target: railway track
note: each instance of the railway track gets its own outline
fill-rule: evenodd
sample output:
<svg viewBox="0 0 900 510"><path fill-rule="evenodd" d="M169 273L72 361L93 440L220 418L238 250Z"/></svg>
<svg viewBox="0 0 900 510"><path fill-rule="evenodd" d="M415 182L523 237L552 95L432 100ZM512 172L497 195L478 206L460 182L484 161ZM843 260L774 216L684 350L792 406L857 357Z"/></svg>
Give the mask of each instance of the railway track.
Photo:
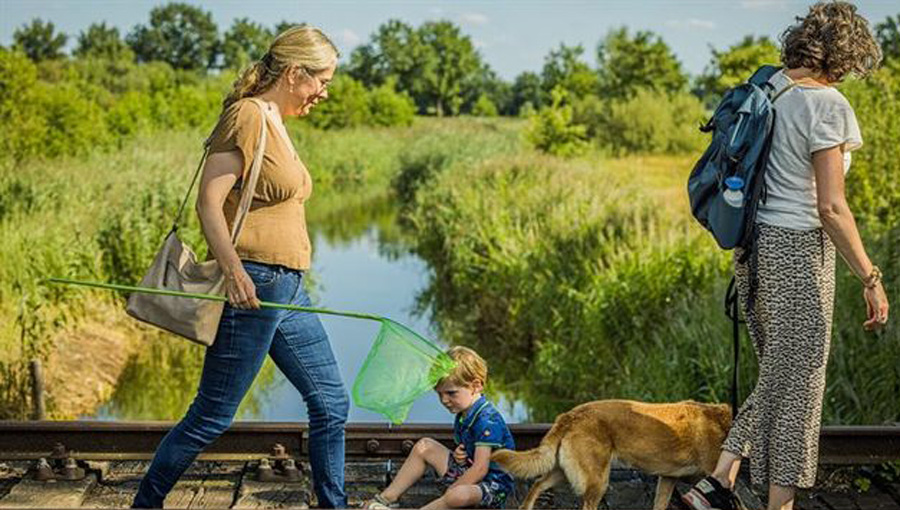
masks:
<svg viewBox="0 0 900 510"><path fill-rule="evenodd" d="M60 446L75 459L96 460L145 460L151 458L159 442L173 424L168 422L33 421L29 422L0 421L0 460L32 460L60 453ZM308 429L306 424L278 422L237 422L201 455L201 460L246 460L268 455L279 444L288 456L305 457L308 452ZM833 426L822 428L820 446L820 463L832 465L872 464L900 460L900 426ZM349 459L399 459L407 455L415 441L422 437L433 437L452 447L452 428L448 425L415 424L398 426L382 424L349 424L346 429L346 454ZM511 426L519 450L535 447L549 428L550 424L515 424Z"/></svg>
<svg viewBox="0 0 900 510"><path fill-rule="evenodd" d="M173 424L165 422L0 422L0 508L128 508L159 441ZM167 500L168 508L310 508L316 501L310 486L308 459L308 429L304 423L284 423L238 422L205 451L182 478ZM900 481L881 478L871 466L900 460L900 425L877 427L824 427L821 436L819 486L809 491L801 491L795 506L797 510L829 509L880 510L900 510ZM428 435L452 447L452 427L441 425L412 425L352 424L347 426L345 483L351 506L370 498L387 484L417 439ZM604 500L607 508L622 509L650 508L656 478L621 465L614 465L610 487ZM418 508L441 494L431 474L400 500L403 508ZM538 510L579 507L581 501L565 487L548 491L538 502ZM548 424L511 425L519 450L536 446L549 428ZM736 486L740 497L750 509L764 506L743 473ZM529 484L520 480L510 506L522 501ZM868 472L873 486L863 492L852 484ZM679 482L681 491L688 487L687 482ZM42 466L50 478L41 478Z"/></svg>

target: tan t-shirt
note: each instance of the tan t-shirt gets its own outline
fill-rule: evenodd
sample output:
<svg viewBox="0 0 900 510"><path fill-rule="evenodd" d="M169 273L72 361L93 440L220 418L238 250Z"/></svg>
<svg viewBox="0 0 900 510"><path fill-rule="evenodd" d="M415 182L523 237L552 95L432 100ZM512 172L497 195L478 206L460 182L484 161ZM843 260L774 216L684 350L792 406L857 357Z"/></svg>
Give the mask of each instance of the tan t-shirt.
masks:
<svg viewBox="0 0 900 510"><path fill-rule="evenodd" d="M292 149L289 142L275 124L276 120L270 117L267 123L267 139L253 200L236 247L237 254L241 260L281 265L293 269L308 270L311 262L311 248L306 224L304 203L312 193L311 175ZM251 167L259 137L263 114L258 106L248 99L242 99L229 106L222 115L210 139L210 153L240 150L243 156L243 177L229 193L224 204L224 213L230 230L240 199L240 183L245 182Z"/></svg>

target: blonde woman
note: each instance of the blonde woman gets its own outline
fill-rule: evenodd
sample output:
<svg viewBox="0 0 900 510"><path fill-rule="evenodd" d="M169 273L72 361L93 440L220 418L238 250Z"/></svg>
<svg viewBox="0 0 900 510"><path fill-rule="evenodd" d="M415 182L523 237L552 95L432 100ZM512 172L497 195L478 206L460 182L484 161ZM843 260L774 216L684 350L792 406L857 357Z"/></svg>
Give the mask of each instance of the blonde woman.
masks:
<svg viewBox="0 0 900 510"><path fill-rule="evenodd" d="M161 508L167 494L200 451L230 427L238 406L257 374L267 354L301 394L310 412L310 463L319 507L345 508L344 475L344 428L350 403L327 334L315 314L259 308L259 300L308 306L310 302L303 286L304 272L310 268L311 249L306 226L304 204L312 190L311 176L297 154L285 130L283 118L304 115L328 97L327 88L335 71L339 52L321 30L305 25L288 29L275 39L266 54L242 74L225 100L220 118L209 142L209 155L204 167L196 207L210 252L225 273L228 299L214 344L207 350L198 393L184 418L165 436L132 504L136 508ZM261 127L268 132L254 198L237 247L231 244L229 233L240 196L241 184L251 168Z"/></svg>
<svg viewBox="0 0 900 510"><path fill-rule="evenodd" d="M768 485L768 510L792 510L796 488L807 488L814 485L818 459L818 443L832 320L835 282L835 251L839 252L860 281L868 312L864 327L875 330L888 321L888 304L879 269L868 258L844 194L844 177L850 166L851 152L862 146L862 137L851 105L834 86L850 73L866 77L880 62L881 53L865 19L847 2L818 3L781 35L783 68L770 79L775 91L787 90L778 100L776 121L766 176L768 198L760 204L756 271L736 262L739 292L759 364L759 377L756 387L741 408L726 440L714 474L695 485L682 499L695 510L738 508L732 490L742 458L749 457L752 482ZM756 294L752 308L746 309L748 290L752 285Z"/></svg>

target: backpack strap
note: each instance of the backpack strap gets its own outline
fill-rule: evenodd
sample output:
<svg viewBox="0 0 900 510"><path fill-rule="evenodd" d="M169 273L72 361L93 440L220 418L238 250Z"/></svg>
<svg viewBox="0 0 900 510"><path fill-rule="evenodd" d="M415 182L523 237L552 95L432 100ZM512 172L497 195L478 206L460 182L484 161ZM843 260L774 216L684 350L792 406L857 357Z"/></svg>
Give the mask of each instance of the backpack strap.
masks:
<svg viewBox="0 0 900 510"><path fill-rule="evenodd" d="M782 69L782 66L763 65L751 76L748 82L763 88L767 82L770 80L772 76Z"/></svg>

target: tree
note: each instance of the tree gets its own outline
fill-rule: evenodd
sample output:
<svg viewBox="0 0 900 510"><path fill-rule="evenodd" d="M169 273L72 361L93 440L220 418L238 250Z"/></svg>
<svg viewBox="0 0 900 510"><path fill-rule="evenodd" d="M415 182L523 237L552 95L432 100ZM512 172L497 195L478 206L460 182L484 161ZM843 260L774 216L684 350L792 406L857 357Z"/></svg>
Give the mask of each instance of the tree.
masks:
<svg viewBox="0 0 900 510"><path fill-rule="evenodd" d="M517 76L512 86L513 104L513 114L519 114L524 106L527 104L534 108L539 108L544 105L544 93L542 87L541 77L533 72L523 72Z"/></svg>
<svg viewBox="0 0 900 510"><path fill-rule="evenodd" d="M884 21L876 25L876 36L881 46L885 60L892 59L900 59L900 14L893 17L888 16Z"/></svg>
<svg viewBox="0 0 900 510"><path fill-rule="evenodd" d="M273 35L268 29L258 23L252 22L247 18L236 19L223 38L222 51L225 68L241 68L245 66L251 61L260 59L267 51Z"/></svg>
<svg viewBox="0 0 900 510"><path fill-rule="evenodd" d="M639 31L631 38L626 27L610 31L599 45L597 51L599 66L600 87L602 95L609 97L632 97L639 88L647 88L670 93L683 90L687 82L687 78L681 69L681 65L670 49L660 37L649 31Z"/></svg>
<svg viewBox="0 0 900 510"><path fill-rule="evenodd" d="M562 96L570 99L579 98L591 94L596 93L598 84L597 74L581 59L584 49L581 45L573 46L567 46L560 44L559 48L550 52L546 57L542 73L542 87L545 97L549 97L551 91L559 87L567 92Z"/></svg>
<svg viewBox="0 0 900 510"><path fill-rule="evenodd" d="M503 80L485 63L481 63L481 67L477 74L477 78L470 84L465 93L465 104L463 109L474 113L473 109L481 102L483 106L487 105L482 98L487 99L494 107L497 112L492 115L515 115L511 85Z"/></svg>
<svg viewBox="0 0 900 510"><path fill-rule="evenodd" d="M461 35L459 27L447 21L425 23L417 29L398 20L389 20L378 28L368 43L352 51L348 72L355 78L370 88L382 85L390 79L396 80L397 90L407 93L414 99L420 112L432 112L440 116L448 113L457 114L467 102L474 103L478 96L474 91L485 81L485 68L469 37Z"/></svg>
<svg viewBox="0 0 900 510"><path fill-rule="evenodd" d="M152 8L149 26L137 25L125 40L134 52L140 62L160 61L166 62L177 69L204 70L215 65L217 54L217 27L213 21L211 13L184 3L172 3Z"/></svg>
<svg viewBox="0 0 900 510"><path fill-rule="evenodd" d="M481 67L481 58L474 48L470 38L462 35L459 27L448 21L428 22L420 27L418 32L423 46L427 47L426 56L421 62L423 67L422 78L423 92L434 112L439 117L449 112L454 115L458 114L462 105L462 96L465 90L474 85L473 78Z"/></svg>
<svg viewBox="0 0 900 510"><path fill-rule="evenodd" d="M372 36L369 43L358 47L350 55L349 73L368 87L382 85L392 76L396 79L398 89L414 95L416 88L420 88L417 81L421 71L418 65L423 59L425 52L418 31L411 26L399 20L391 19L380 26Z"/></svg>
<svg viewBox="0 0 900 510"><path fill-rule="evenodd" d="M14 47L20 49L34 62L57 59L64 57L62 50L68 39L68 35L61 33L55 33L55 25L51 22L44 22L39 18L34 18L30 24L16 30L13 35Z"/></svg>
<svg viewBox="0 0 900 510"><path fill-rule="evenodd" d="M86 31L82 31L78 37L78 43L74 53L78 57L97 57L106 58L112 60L118 60L124 58L128 59L133 58L133 54L121 37L118 28L114 27L108 27L105 22L99 24L95 23L90 25Z"/></svg>
<svg viewBox="0 0 900 510"><path fill-rule="evenodd" d="M700 95L709 97L715 102L727 90L746 81L759 67L765 64L777 64L780 59L780 51L777 45L765 36L757 38L751 35L747 35L741 41L724 51L718 51L712 48L712 58L702 76L698 80L697 84Z"/></svg>

